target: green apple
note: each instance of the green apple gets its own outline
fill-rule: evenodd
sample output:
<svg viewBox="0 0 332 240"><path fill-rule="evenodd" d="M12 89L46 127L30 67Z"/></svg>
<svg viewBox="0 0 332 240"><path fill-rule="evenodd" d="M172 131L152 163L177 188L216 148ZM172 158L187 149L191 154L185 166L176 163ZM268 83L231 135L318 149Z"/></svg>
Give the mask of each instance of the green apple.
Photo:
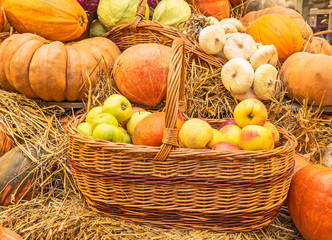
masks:
<svg viewBox="0 0 332 240"><path fill-rule="evenodd" d="M132 114L132 106L130 102L127 98L120 94L112 94L112 95L108 97L105 101L103 105L103 112L112 114L119 121L117 122L122 122L130 118Z"/></svg>
<svg viewBox="0 0 332 240"><path fill-rule="evenodd" d="M98 125L102 123L105 123L110 124L116 126L118 126L118 122L117 120L112 114L108 113L101 113L97 115L93 118L93 119L91 123L93 129Z"/></svg>
<svg viewBox="0 0 332 240"><path fill-rule="evenodd" d="M98 107L94 107L89 111L88 112L86 116L86 122L87 122L91 123L94 117L99 114L102 113L102 106L96 106Z"/></svg>
<svg viewBox="0 0 332 240"><path fill-rule="evenodd" d="M152 113L147 111L143 111L141 112L137 112L133 114L132 115L128 121L126 127L127 125L127 130L130 135L132 135L134 130L136 126L142 119L151 114Z"/></svg>
<svg viewBox="0 0 332 240"><path fill-rule="evenodd" d="M110 141L115 142L121 142L123 138L123 134L119 128L118 127L111 124L105 123L100 123L94 128L92 133L92 137L96 139L101 139Z"/></svg>
<svg viewBox="0 0 332 240"><path fill-rule="evenodd" d="M92 125L90 123L86 122L83 122L81 123L76 127L78 131L84 135L85 136L92 136Z"/></svg>
<svg viewBox="0 0 332 240"><path fill-rule="evenodd" d="M124 128L120 127L118 127L124 135L123 138L122 142L125 143L130 143L128 144L132 143L131 138L129 134Z"/></svg>

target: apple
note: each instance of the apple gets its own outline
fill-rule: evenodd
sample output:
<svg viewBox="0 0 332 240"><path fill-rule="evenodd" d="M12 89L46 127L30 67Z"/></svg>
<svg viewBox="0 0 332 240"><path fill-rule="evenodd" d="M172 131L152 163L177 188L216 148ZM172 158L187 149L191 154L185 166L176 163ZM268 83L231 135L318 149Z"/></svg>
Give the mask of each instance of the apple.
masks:
<svg viewBox="0 0 332 240"><path fill-rule="evenodd" d="M76 128L77 130L85 136L92 136L92 127L90 123L86 122L83 122L79 124Z"/></svg>
<svg viewBox="0 0 332 240"><path fill-rule="evenodd" d="M107 98L104 103L102 108L103 112L112 114L116 118L118 122L122 122L129 119L131 117L132 113L132 106L129 100L124 96L120 94L113 94Z"/></svg>
<svg viewBox="0 0 332 240"><path fill-rule="evenodd" d="M221 123L218 129L218 130L224 126L229 125L236 125L236 123L234 119L235 118L230 118L232 119L227 119L227 120Z"/></svg>
<svg viewBox="0 0 332 240"><path fill-rule="evenodd" d="M91 123L94 117L99 114L102 113L102 106L96 106L98 107L94 107L90 109L91 110L87 112L89 113L87 113L85 121Z"/></svg>
<svg viewBox="0 0 332 240"><path fill-rule="evenodd" d="M222 141L223 140L223 136L221 132L220 132L216 129L212 129L213 133L211 138L207 145L207 146L211 147L218 142Z"/></svg>
<svg viewBox="0 0 332 240"><path fill-rule="evenodd" d="M218 151L222 152L227 151L235 151L240 150L242 149L238 146L230 143L224 142L218 142L212 146L212 149Z"/></svg>
<svg viewBox="0 0 332 240"><path fill-rule="evenodd" d="M234 119L237 125L241 127L243 127L249 125L264 125L267 120L268 116L267 110L265 105L259 100L255 99L246 99L237 104L234 109Z"/></svg>
<svg viewBox="0 0 332 240"><path fill-rule="evenodd" d="M262 126L265 127L271 130L274 141L274 144L276 147L280 139L280 134L278 130L274 124L268 121Z"/></svg>
<svg viewBox="0 0 332 240"><path fill-rule="evenodd" d="M140 112L141 111L134 113L130 118L127 123L127 130L130 135L132 135L137 124L143 119L147 116L151 114L151 112L146 111Z"/></svg>
<svg viewBox="0 0 332 240"><path fill-rule="evenodd" d="M115 142L122 142L123 140L124 135L120 129L118 127L111 124L105 123L100 123L93 129L92 136L95 139L101 139L110 141Z"/></svg>
<svg viewBox="0 0 332 240"><path fill-rule="evenodd" d="M124 143L128 143L128 144L132 143L131 138L129 134L124 128L120 127L118 127L124 135L123 134L123 138L122 142Z"/></svg>
<svg viewBox="0 0 332 240"><path fill-rule="evenodd" d="M197 118L193 118L184 122L181 129L180 128L179 137L179 142L181 147L196 149L206 148L206 147L210 141L213 136L213 129L209 123L201 119Z"/></svg>
<svg viewBox="0 0 332 240"><path fill-rule="evenodd" d="M98 124L103 123L107 123L116 126L118 126L118 122L117 120L112 114L108 113L101 113L97 115L93 118L93 119L91 123L92 127L93 130Z"/></svg>
<svg viewBox="0 0 332 240"><path fill-rule="evenodd" d="M247 150L260 150L273 149L274 147L274 141L271 130L262 126L258 125L247 125L241 129L240 136L240 143L239 145L242 149Z"/></svg>
<svg viewBox="0 0 332 240"><path fill-rule="evenodd" d="M240 140L240 136L241 128L237 125L227 125L219 129L219 131L221 134L221 136L220 141L225 142L226 142L239 146Z"/></svg>
<svg viewBox="0 0 332 240"><path fill-rule="evenodd" d="M131 117L134 113L139 112L147 111L145 109L140 107L134 106L132 106L132 113ZM120 122L121 126L126 129L127 125L127 123L129 119L126 120L122 122Z"/></svg>

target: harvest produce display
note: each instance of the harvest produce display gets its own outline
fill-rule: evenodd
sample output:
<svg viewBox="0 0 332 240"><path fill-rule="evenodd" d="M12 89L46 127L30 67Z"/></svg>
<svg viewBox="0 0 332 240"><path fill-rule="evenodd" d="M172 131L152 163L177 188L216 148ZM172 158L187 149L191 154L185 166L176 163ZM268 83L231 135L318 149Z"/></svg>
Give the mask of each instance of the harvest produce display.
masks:
<svg viewBox="0 0 332 240"><path fill-rule="evenodd" d="M61 0L37 1L5 0L0 3L0 239L172 239L263 239L332 240L332 130L332 118L329 110L332 104L332 44L322 36L330 32L314 32L300 12L280 0Z"/></svg>

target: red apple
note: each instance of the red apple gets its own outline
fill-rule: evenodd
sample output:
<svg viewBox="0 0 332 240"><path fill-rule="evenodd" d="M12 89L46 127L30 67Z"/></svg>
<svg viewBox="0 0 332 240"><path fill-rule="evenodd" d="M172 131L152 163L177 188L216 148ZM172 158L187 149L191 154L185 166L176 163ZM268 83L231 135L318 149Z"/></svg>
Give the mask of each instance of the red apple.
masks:
<svg viewBox="0 0 332 240"><path fill-rule="evenodd" d="M234 119L232 118L230 119L229 119L221 123L218 129L218 130L227 125L236 125L236 123Z"/></svg>
<svg viewBox="0 0 332 240"><path fill-rule="evenodd" d="M165 112L155 112L151 114L142 119L136 126L133 132L132 136L132 140L133 144L139 145L158 146L162 145L162 142L165 125L165 116L166 116ZM181 128L183 123L182 122L178 117L176 122L178 134Z"/></svg>
<svg viewBox="0 0 332 240"><path fill-rule="evenodd" d="M133 106L132 109L132 115L137 112L144 112L147 111L143 108L135 106ZM130 121L128 120L130 119L126 120L120 123L123 128L126 129L127 122Z"/></svg>
<svg viewBox="0 0 332 240"><path fill-rule="evenodd" d="M268 116L267 110L265 105L260 101L256 99L246 99L237 104L234 109L234 119L237 125L241 127L243 127L249 125L264 125L267 120Z"/></svg>
<svg viewBox="0 0 332 240"><path fill-rule="evenodd" d="M244 127L243 127L240 132L240 141L239 145L242 149L247 150L262 150L273 149L274 147L274 141L271 130L262 126L258 125L248 125Z"/></svg>
<svg viewBox="0 0 332 240"><path fill-rule="evenodd" d="M230 143L224 142L219 142L215 144L212 147L212 149L218 151L222 152L227 151L235 151L240 150L242 149L238 146Z"/></svg>

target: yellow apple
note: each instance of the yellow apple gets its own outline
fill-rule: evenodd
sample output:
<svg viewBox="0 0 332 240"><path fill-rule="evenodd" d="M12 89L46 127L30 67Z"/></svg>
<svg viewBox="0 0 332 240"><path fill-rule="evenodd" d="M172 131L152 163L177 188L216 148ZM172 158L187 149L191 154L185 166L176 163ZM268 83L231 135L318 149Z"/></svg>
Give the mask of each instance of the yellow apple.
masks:
<svg viewBox="0 0 332 240"><path fill-rule="evenodd" d="M118 122L122 122L128 119L129 119L132 114L132 106L129 100L124 96L120 94L113 94L107 98L103 104L103 112L106 112L111 114L116 118Z"/></svg>
<svg viewBox="0 0 332 240"><path fill-rule="evenodd" d="M105 123L110 124L116 126L118 126L118 122L114 116L112 114L103 112L95 116L92 120L91 124L93 129L98 125L102 123Z"/></svg>
<svg viewBox="0 0 332 240"><path fill-rule="evenodd" d="M206 148L207 145L211 139L213 135L213 129L209 123L201 119L195 118L194 118L184 122L179 132L179 142L181 147L196 149Z"/></svg>
<svg viewBox="0 0 332 240"><path fill-rule="evenodd" d="M238 146L230 143L224 142L218 142L212 146L212 149L218 151L222 152L229 151L235 151L240 150L242 149Z"/></svg>
<svg viewBox="0 0 332 240"><path fill-rule="evenodd" d="M76 127L78 131L84 135L85 136L92 136L92 127L90 123L86 122L83 122L81 123Z"/></svg>
<svg viewBox="0 0 332 240"><path fill-rule="evenodd" d="M98 107L94 107L91 109L90 110L87 114L86 117L86 122L87 122L91 123L94 117L99 114L102 113L102 106L96 106Z"/></svg>
<svg viewBox="0 0 332 240"><path fill-rule="evenodd" d="M264 125L267 120L268 116L267 110L265 105L259 100L255 99L246 99L237 104L234 109L234 119L237 125L241 127L243 127L249 125Z"/></svg>
<svg viewBox="0 0 332 240"><path fill-rule="evenodd" d="M274 124L268 121L262 126L265 127L271 130L274 141L274 144L276 147L280 139L280 134L278 130Z"/></svg>
<svg viewBox="0 0 332 240"><path fill-rule="evenodd" d="M124 135L122 132L118 127L111 124L105 123L100 123L94 128L92 133L92 137L96 139L101 139L110 141L115 142L122 142L123 140Z"/></svg>
<svg viewBox="0 0 332 240"><path fill-rule="evenodd" d="M128 121L126 126L129 134L132 135L134 130L136 126L142 119L151 114L151 112L145 111L140 111L133 114L132 115Z"/></svg>
<svg viewBox="0 0 332 240"><path fill-rule="evenodd" d="M120 127L118 127L124 135L123 138L122 142L125 143L130 143L128 144L132 143L131 138L129 134L124 128Z"/></svg>
<svg viewBox="0 0 332 240"><path fill-rule="evenodd" d="M239 146L240 139L240 135L241 129L238 125L226 125L219 129L219 131L221 134L221 136L220 141L225 142L226 142Z"/></svg>
<svg viewBox="0 0 332 240"><path fill-rule="evenodd" d="M273 149L274 147L274 141L271 130L262 126L258 125L247 125L241 129L240 136L240 143L239 145L242 149L247 150L260 150Z"/></svg>

